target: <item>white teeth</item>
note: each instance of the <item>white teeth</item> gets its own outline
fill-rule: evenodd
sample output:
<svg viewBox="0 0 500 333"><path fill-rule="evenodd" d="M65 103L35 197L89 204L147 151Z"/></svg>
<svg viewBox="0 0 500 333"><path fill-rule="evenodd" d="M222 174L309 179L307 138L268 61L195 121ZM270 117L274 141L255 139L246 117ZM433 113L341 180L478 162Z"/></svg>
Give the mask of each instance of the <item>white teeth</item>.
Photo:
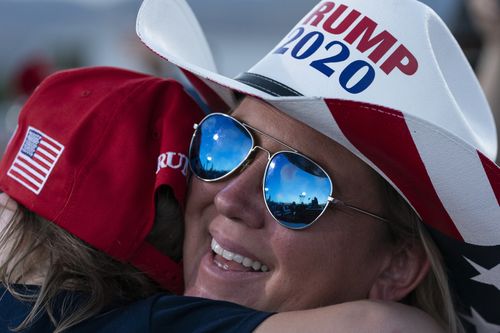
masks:
<svg viewBox="0 0 500 333"><path fill-rule="evenodd" d="M249 267L256 271L260 271L265 272L269 271L269 268L265 265L258 261L253 261L252 259L245 257L241 255L222 248L214 239L212 239L211 246L212 250L217 254L222 256L224 259L236 262L248 268ZM229 268L225 264L224 267L218 263L219 267L223 268L227 270Z"/></svg>
<svg viewBox="0 0 500 333"><path fill-rule="evenodd" d="M213 239L212 238L212 242L211 247L214 252L220 255L223 255L223 250L221 246Z"/></svg>
<svg viewBox="0 0 500 333"><path fill-rule="evenodd" d="M262 265L261 264L260 262L256 261L252 264L252 268L257 271L258 270L260 269Z"/></svg>
<svg viewBox="0 0 500 333"><path fill-rule="evenodd" d="M232 260L234 258L235 254L227 250L223 250L223 252L222 256L227 260Z"/></svg>
<svg viewBox="0 0 500 333"><path fill-rule="evenodd" d="M242 265L246 267L250 267L252 266L253 262L252 260L246 257L243 260Z"/></svg>

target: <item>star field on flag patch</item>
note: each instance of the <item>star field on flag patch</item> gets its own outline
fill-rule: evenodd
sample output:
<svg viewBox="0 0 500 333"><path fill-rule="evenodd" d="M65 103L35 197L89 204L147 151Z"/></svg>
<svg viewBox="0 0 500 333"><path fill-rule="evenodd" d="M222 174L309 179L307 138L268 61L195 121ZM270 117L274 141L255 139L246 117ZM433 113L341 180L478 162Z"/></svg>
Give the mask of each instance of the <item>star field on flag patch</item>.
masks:
<svg viewBox="0 0 500 333"><path fill-rule="evenodd" d="M44 133L32 127L29 127L22 145L7 173L11 177L28 189L38 195L45 184L64 149L64 146Z"/></svg>

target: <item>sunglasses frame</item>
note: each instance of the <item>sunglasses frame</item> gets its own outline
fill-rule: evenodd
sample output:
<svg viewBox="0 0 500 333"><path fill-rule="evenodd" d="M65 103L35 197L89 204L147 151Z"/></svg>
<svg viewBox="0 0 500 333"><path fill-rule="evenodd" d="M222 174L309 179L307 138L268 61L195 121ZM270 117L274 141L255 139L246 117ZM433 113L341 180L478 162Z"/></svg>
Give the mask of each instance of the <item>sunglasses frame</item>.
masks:
<svg viewBox="0 0 500 333"><path fill-rule="evenodd" d="M268 154L268 160L264 174L262 182L263 195L266 207L272 217L281 225L289 229L296 230L301 230L309 227L313 225L325 212L332 202L338 200L332 197L333 191L333 183L329 174L319 165L308 157L297 151L279 151L269 156ZM330 185L330 190L327 198L327 202L319 215L312 221L300 227L292 227L288 225L277 219L271 211L267 202L265 192L265 188L264 184L267 174L269 170L269 166L274 157L278 155L278 154L291 153L299 156L307 160L312 163L323 172L326 176Z"/></svg>
<svg viewBox="0 0 500 333"><path fill-rule="evenodd" d="M369 216L383 222L390 223L390 220L355 206L347 204L340 200L333 197L333 183L330 175L316 162L299 151L276 138L253 127L229 115L222 113L210 113L202 119L198 124L193 124L194 132L191 139L189 150L189 158L191 155L191 151L194 140L200 125L207 119L214 116L222 116L228 118L241 126L248 134L252 141L251 148L239 164L226 174L220 177L212 179L206 179L199 176L192 168L191 162L189 165L192 173L199 179L205 182L214 182L225 179L242 168L246 164L251 163L250 156L254 153L257 148L267 153L268 159L262 181L262 192L266 208L275 221L285 228L293 230L300 230L305 229L313 225L325 212L330 207L341 206ZM284 153L292 153L306 159L320 169L326 175L330 185L330 192L328 195L327 202L322 211L314 220L301 227L293 227L286 225L275 217L271 211L266 200L264 183L268 172L271 161L275 156ZM249 129L278 142L290 150L281 150L272 154L269 150L255 144L254 136Z"/></svg>

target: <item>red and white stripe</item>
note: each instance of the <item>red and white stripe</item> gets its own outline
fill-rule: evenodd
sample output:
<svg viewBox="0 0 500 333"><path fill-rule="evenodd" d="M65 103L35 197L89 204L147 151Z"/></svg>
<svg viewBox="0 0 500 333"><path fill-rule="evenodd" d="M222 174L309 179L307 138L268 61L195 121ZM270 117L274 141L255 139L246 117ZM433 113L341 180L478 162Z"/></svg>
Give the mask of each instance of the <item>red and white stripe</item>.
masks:
<svg viewBox="0 0 500 333"><path fill-rule="evenodd" d="M459 240L463 240L471 244L488 246L500 244L500 208L498 202L498 167L465 143L454 137L448 136L430 124L390 109L355 102L328 100L327 104L334 117L334 121L349 143L373 163L402 192L426 223L445 234ZM489 174L484 170L488 166Z"/></svg>
<svg viewBox="0 0 500 333"><path fill-rule="evenodd" d="M26 142L30 129L40 134L42 137L35 150L33 157L28 156L22 152L22 145L8 171L7 174L24 186L36 194L39 194L43 188L51 172L64 149L62 145L39 130L29 127L26 134L24 142Z"/></svg>
<svg viewBox="0 0 500 333"><path fill-rule="evenodd" d="M484 165L478 152L470 146L443 131L438 131L431 125L422 121L407 116L406 121L416 146L433 184L436 192L448 214L466 243L485 246L494 246L500 244L500 208L497 195L500 185L498 181L492 182L485 171L486 159L483 157ZM499 168L489 161L490 176L498 178Z"/></svg>

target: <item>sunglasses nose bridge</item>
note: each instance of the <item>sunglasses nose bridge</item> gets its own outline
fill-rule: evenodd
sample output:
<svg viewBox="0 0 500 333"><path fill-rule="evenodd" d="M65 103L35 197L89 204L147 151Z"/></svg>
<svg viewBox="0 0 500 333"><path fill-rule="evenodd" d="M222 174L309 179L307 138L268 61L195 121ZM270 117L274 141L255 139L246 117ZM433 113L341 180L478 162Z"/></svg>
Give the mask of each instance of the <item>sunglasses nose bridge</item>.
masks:
<svg viewBox="0 0 500 333"><path fill-rule="evenodd" d="M240 173L242 172L255 160L256 156L256 150L260 150L259 149L263 151L267 154L267 160L269 161L271 157L271 152L266 149L262 147L258 146L254 146L250 151L250 152L245 161L241 166L239 172Z"/></svg>
<svg viewBox="0 0 500 333"><path fill-rule="evenodd" d="M255 145L252 149L252 153L253 153L258 149L259 149L267 153L267 159L269 160L271 157L271 152L268 150L260 146Z"/></svg>

